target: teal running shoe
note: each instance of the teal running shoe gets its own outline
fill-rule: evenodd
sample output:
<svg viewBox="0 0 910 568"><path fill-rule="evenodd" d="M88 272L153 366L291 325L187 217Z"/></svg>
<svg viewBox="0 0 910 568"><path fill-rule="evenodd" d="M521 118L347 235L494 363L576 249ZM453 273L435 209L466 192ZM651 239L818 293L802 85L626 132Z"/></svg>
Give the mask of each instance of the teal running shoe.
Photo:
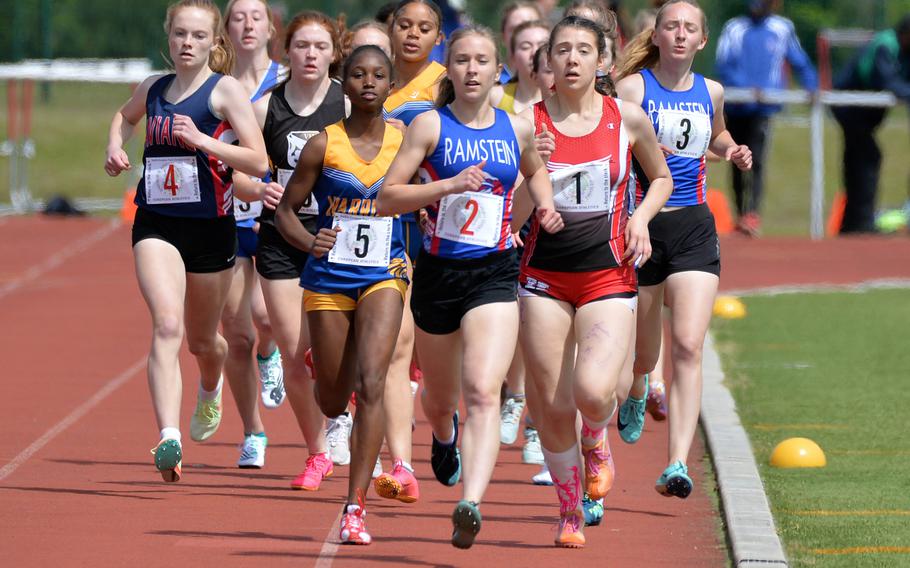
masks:
<svg viewBox="0 0 910 568"><path fill-rule="evenodd" d="M585 493L582 503L582 508L584 515L585 526L597 526L601 523L604 513L603 499L597 500L590 499L588 495Z"/></svg>
<svg viewBox="0 0 910 568"><path fill-rule="evenodd" d="M655 488L659 493L667 497L674 496L684 499L688 497L693 488L693 483L688 474L687 466L683 462L679 460L667 467L657 481Z"/></svg>
<svg viewBox="0 0 910 568"><path fill-rule="evenodd" d="M646 405L648 399L649 389L649 384L648 376L645 374L645 394L640 400L630 396L622 403L619 409L617 421L618 432L622 440L629 444L633 444L638 441L642 433L645 421Z"/></svg>
<svg viewBox="0 0 910 568"><path fill-rule="evenodd" d="M461 549L467 549L472 546L476 537L480 530L482 522L480 512L477 503L460 500L452 514L453 532L451 541L454 546Z"/></svg>

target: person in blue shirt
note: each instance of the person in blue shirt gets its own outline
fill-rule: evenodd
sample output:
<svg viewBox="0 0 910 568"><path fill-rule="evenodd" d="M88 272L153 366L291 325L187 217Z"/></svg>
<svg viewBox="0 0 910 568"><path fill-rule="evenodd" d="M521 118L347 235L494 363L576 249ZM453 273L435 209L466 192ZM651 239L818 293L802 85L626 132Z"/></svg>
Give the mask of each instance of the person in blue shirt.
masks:
<svg viewBox="0 0 910 568"><path fill-rule="evenodd" d="M786 87L787 77L784 71L784 62L788 62L798 76L803 87L811 91L818 90L818 81L816 71L798 40L793 23L788 19L776 14L782 4L782 0L747 0L749 14L731 19L724 26L718 44L716 58L716 73L723 86L757 89L781 89ZM753 164L751 176L733 167L733 184L739 221L736 228L751 236L758 236L761 228L760 212L764 181L764 168L767 151L766 143L769 137L771 116L780 111L781 106L755 102L751 103L727 105L727 128L735 140L750 147L753 152Z"/></svg>
<svg viewBox="0 0 910 568"><path fill-rule="evenodd" d="M874 232L875 200L881 164L881 153L874 136L876 130L884 119L887 109L857 106L833 107L833 113L844 131L844 179L847 201L840 233ZM834 88L848 90L890 91L899 99L910 102L910 14L907 14L895 28L880 32L841 72L834 82Z"/></svg>

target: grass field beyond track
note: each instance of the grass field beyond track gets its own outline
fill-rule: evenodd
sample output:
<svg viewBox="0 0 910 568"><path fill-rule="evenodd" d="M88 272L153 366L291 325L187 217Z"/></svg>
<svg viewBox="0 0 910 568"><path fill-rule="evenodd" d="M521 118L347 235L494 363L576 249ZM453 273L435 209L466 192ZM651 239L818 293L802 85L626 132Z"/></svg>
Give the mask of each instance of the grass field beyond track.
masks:
<svg viewBox="0 0 910 568"><path fill-rule="evenodd" d="M140 123L128 150L134 169L112 180L103 172L103 165L109 125L113 114L129 96L129 86L117 84L53 83L49 102L42 102L40 87L36 86L33 122L33 135L38 153L29 165L30 186L34 195L44 197L60 194L75 197L120 197L128 186L135 185L141 172L141 155L144 121ZM764 212L765 230L767 234L808 235L809 220L810 160L808 127L797 125L806 108L794 107L795 119L775 121L767 168ZM906 158L908 146L907 112L901 107L893 110L877 133L883 156L878 206L891 208L901 206L907 198L908 171ZM841 187L842 133L831 118L826 121L825 184L827 211L835 191ZM709 167L709 185L731 194L729 165L712 163ZM0 203L9 203L8 160L0 157ZM0 135L5 139L7 114L0 111Z"/></svg>
<svg viewBox="0 0 910 568"><path fill-rule="evenodd" d="M907 435L908 388L910 379L910 290L882 290L859 293L808 294L745 298L749 316L741 320L715 320L714 330L728 383L736 399L739 413L748 431L778 527L793 566L877 567L910 565L910 440ZM790 437L807 437L816 441L827 453L828 466L820 469L774 469L767 464L775 444Z"/></svg>

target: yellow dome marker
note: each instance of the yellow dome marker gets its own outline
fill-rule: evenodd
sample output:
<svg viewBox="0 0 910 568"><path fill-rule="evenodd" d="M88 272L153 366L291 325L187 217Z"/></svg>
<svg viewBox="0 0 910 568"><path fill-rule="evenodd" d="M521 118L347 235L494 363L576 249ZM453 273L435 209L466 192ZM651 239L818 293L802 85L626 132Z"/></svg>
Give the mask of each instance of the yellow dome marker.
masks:
<svg viewBox="0 0 910 568"><path fill-rule="evenodd" d="M746 317L746 309L744 304L739 298L732 296L718 296L715 301L713 309L713 314L719 317L729 319L740 319Z"/></svg>
<svg viewBox="0 0 910 568"><path fill-rule="evenodd" d="M823 451L816 442L807 438L789 438L779 443L772 452L770 459L770 466L781 468L793 468L822 467L826 466L826 458Z"/></svg>

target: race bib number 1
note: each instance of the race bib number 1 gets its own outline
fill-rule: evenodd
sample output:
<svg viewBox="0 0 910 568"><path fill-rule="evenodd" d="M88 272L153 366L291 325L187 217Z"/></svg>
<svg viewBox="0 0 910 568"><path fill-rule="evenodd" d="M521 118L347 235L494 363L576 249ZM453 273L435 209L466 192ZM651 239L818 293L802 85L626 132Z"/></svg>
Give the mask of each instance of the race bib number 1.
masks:
<svg viewBox="0 0 910 568"><path fill-rule="evenodd" d="M658 140L660 144L670 149L673 155L697 159L705 155L709 145L712 132L710 121L708 116L704 114L684 111L660 110L658 116Z"/></svg>
<svg viewBox="0 0 910 568"><path fill-rule="evenodd" d="M368 267L388 267L390 260L390 249L393 227L393 217L372 217L342 214L338 213L333 217L332 226L341 228L334 246L329 253L328 258L329 262Z"/></svg>
<svg viewBox="0 0 910 568"><path fill-rule="evenodd" d="M306 199L303 206L299 209L298 213L313 215L318 215L318 207L315 198L311 192L310 194ZM278 182L283 188L287 188L287 184L293 173L293 170L289 170L278 168Z"/></svg>
<svg viewBox="0 0 910 568"><path fill-rule="evenodd" d="M489 193L465 192L465 193L448 195L441 200L435 232L436 236L444 239L491 248L498 245L502 229L503 197Z"/></svg>
<svg viewBox="0 0 910 568"><path fill-rule="evenodd" d="M554 205L559 212L601 212L610 210L608 198L610 183L610 164L608 160L602 162L582 164L554 171L550 175L554 197Z"/></svg>
<svg viewBox="0 0 910 568"><path fill-rule="evenodd" d="M202 201L196 159L193 155L189 157L174 157L146 158L144 176L147 203L152 205L161 204L194 203Z"/></svg>

